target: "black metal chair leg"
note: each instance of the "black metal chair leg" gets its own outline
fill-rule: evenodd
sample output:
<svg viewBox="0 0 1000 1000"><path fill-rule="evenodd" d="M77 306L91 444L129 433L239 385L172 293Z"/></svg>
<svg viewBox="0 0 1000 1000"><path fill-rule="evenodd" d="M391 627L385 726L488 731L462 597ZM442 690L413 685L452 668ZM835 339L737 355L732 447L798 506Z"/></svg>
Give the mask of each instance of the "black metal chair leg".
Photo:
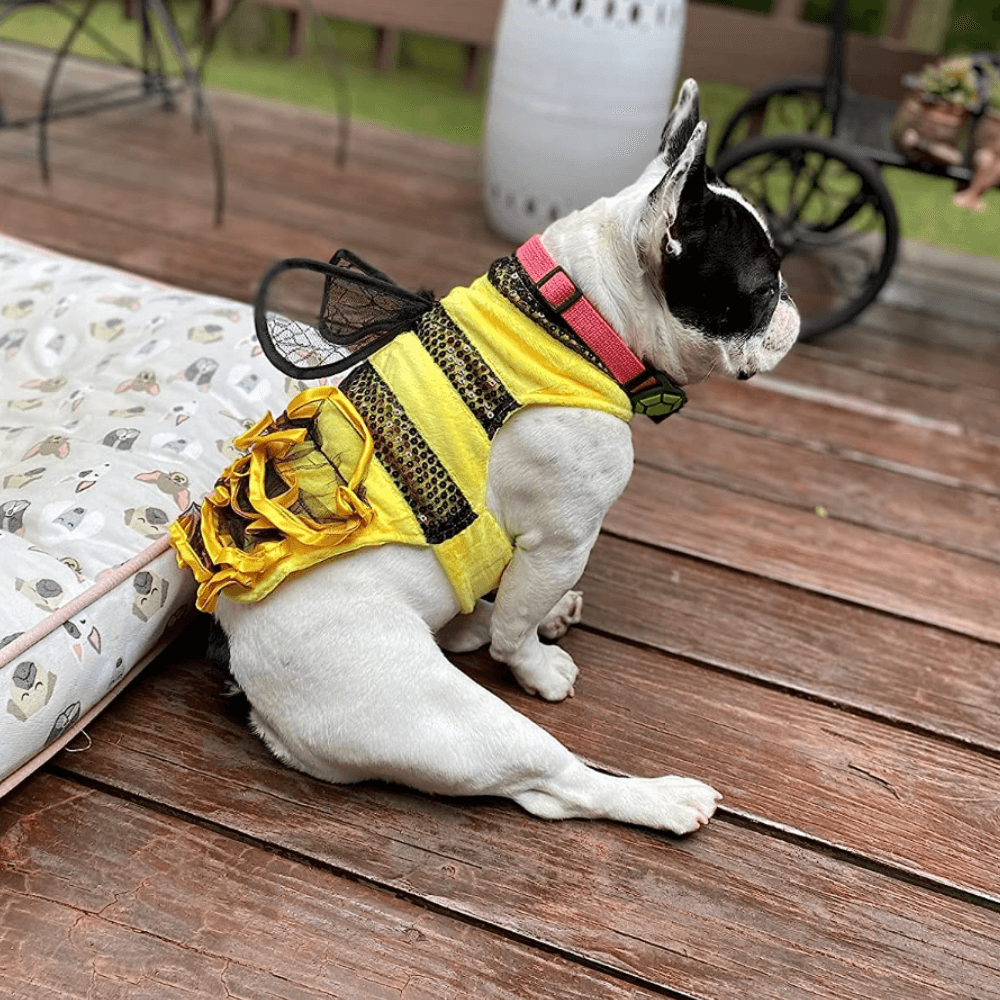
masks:
<svg viewBox="0 0 1000 1000"><path fill-rule="evenodd" d="M43 92L39 123L38 144L39 159L43 183L50 184L50 174L48 152L48 123L52 107L52 97L60 69L74 41L79 34L96 5L98 0L86 0L57 53L48 74Z"/></svg>
<svg viewBox="0 0 1000 1000"><path fill-rule="evenodd" d="M225 208L225 175L223 155L215 122L208 103L204 98L199 71L192 66L175 24L162 0L144 0L158 18L182 68L186 85L192 93L194 126L196 130L203 124L210 148L215 185L214 224L217 228L222 225Z"/></svg>

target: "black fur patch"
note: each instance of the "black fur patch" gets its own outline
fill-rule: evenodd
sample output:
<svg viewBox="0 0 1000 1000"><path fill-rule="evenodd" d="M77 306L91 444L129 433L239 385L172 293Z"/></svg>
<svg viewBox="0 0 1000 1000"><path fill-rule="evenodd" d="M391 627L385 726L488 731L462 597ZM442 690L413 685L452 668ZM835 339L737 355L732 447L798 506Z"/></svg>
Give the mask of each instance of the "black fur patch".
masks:
<svg viewBox="0 0 1000 1000"><path fill-rule="evenodd" d="M212 666L226 673L230 673L230 647L227 634L214 616L209 619L208 633L206 639L206 658Z"/></svg>
<svg viewBox="0 0 1000 1000"><path fill-rule="evenodd" d="M757 219L735 199L715 192L705 186L702 198L689 199L687 190L679 208L676 230L682 237L682 252L676 256L670 254L664 242L662 284L668 308L678 320L710 337L719 339L748 338L764 331L769 324L780 297L779 256Z"/></svg>

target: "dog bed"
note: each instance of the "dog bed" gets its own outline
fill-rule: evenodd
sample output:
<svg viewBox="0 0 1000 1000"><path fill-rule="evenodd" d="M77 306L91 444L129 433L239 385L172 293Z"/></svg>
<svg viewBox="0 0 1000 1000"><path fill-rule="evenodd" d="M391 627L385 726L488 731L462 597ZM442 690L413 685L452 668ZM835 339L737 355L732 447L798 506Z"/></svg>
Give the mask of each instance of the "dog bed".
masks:
<svg viewBox="0 0 1000 1000"><path fill-rule="evenodd" d="M176 633L193 609L194 580L179 569L166 541L169 524L181 511L211 489L222 467L233 457L232 438L271 409L278 413L303 385L282 377L263 358L254 332L251 306L152 283L130 274L58 255L0 235L0 553L0 796L68 743Z"/></svg>

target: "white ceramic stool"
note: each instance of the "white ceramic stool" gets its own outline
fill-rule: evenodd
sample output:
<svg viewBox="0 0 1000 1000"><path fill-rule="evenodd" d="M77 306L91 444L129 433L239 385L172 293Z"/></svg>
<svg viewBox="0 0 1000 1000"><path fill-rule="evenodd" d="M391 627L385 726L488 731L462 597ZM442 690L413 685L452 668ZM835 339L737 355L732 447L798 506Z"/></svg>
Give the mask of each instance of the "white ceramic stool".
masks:
<svg viewBox="0 0 1000 1000"><path fill-rule="evenodd" d="M686 18L686 0L505 0L497 31L487 107L484 158L484 195L488 218L497 231L518 242L543 229L549 222L604 195L612 194L634 180L655 153L677 82Z"/></svg>

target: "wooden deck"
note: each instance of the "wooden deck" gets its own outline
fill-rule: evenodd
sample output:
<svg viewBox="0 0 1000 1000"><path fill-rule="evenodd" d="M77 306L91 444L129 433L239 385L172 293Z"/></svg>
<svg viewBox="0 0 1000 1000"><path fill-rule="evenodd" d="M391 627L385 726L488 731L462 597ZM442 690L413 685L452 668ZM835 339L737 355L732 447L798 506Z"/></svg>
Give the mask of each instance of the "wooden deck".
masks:
<svg viewBox="0 0 1000 1000"><path fill-rule="evenodd" d="M245 705L222 696L222 680L201 660L198 628L155 664L89 728L90 748L61 755L0 803L0 991L17 998L620 998L1000 999L1000 263L910 248L888 296L856 325L795 351L774 374L743 384L719 380L694 389L690 407L661 427L636 420L637 467L629 489L611 513L584 578L585 620L565 642L582 668L576 699L552 706L526 696L483 654L456 658L461 666L591 760L627 773L695 773L726 796L715 822L687 840L606 823L543 823L500 801L441 800L385 785L330 787L279 766L245 728ZM214 230L206 146L181 117L138 108L53 126L54 183L40 184L31 135L0 131L0 231L177 284L247 300L272 259L352 248L406 284L447 291L511 248L488 230L480 206L477 151L355 124L347 168L333 167L336 124L325 116L214 94L228 165L228 216ZM33 61L0 50L0 87L10 96L36 74Z"/></svg>

